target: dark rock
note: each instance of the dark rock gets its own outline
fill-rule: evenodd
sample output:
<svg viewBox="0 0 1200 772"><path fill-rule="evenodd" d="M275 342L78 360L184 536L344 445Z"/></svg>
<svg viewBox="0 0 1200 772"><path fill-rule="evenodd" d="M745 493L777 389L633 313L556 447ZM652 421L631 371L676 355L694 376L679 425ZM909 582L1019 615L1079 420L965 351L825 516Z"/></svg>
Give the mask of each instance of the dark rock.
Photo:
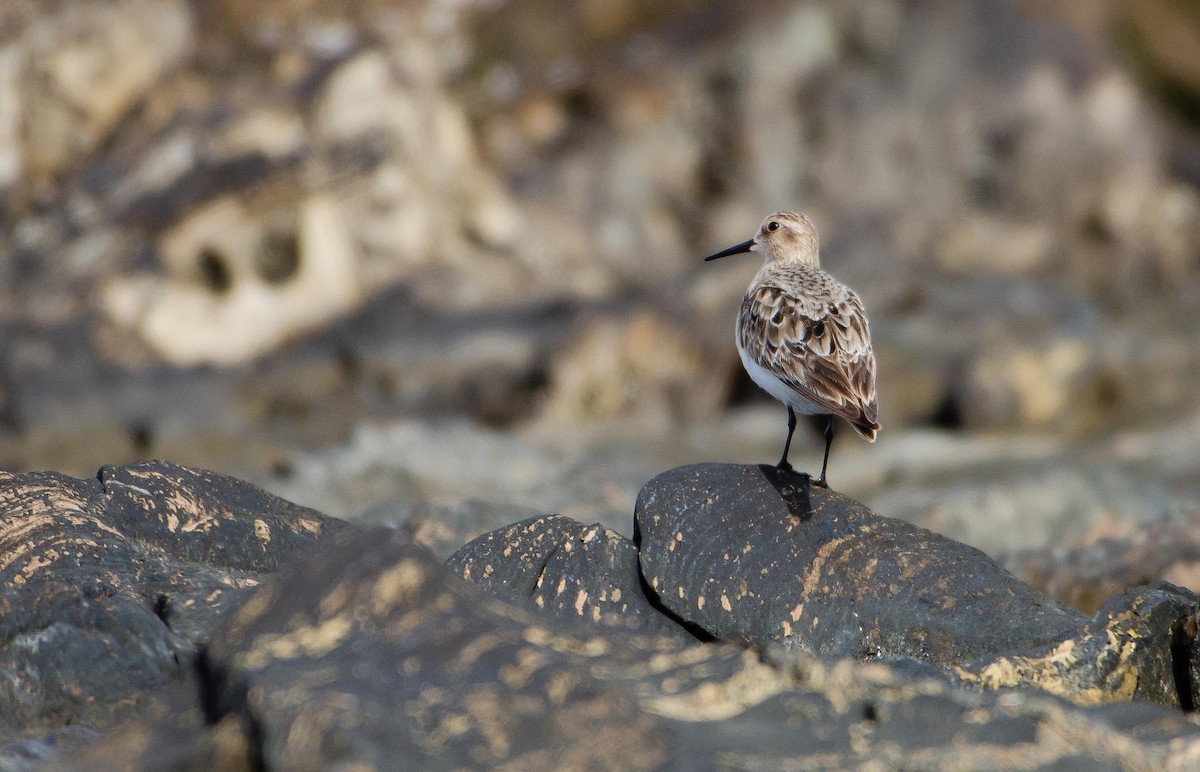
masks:
<svg viewBox="0 0 1200 772"><path fill-rule="evenodd" d="M642 570L661 602L682 618L720 637L849 657L914 657L947 669L966 683L989 689L1036 687L1085 705L1136 699L1191 709L1197 704L1200 669L1196 645L1198 604L1197 595L1167 583L1127 591L1108 600L1092 619L1060 606L1007 573L983 553L902 521L881 517L836 492L810 485L806 477L765 467L702 464L669 471L649 482L639 499L637 512Z"/></svg>
<svg viewBox="0 0 1200 772"><path fill-rule="evenodd" d="M586 525L560 514L534 517L484 535L463 546L446 561L449 568L465 580L511 602L527 605L556 617L613 625L635 630L692 637L648 601L642 589L637 550L632 541L599 524Z"/></svg>
<svg viewBox="0 0 1200 772"><path fill-rule="evenodd" d="M868 762L887 768L1104 769L1161 767L1200 755L1200 728L1178 711L1151 705L1081 709L1046 693L980 693L876 663L824 660L779 648L771 661L728 644L691 644L599 626L546 627L547 618L488 596L458 580L429 552L395 531L343 530L316 558L285 572L236 611L206 653L191 711L204 704L207 723L188 726L170 717L180 706L155 705L148 719L127 725L61 764L61 769L90 770L99 765L135 769L325 768L358 766L427 769L499 767L538 770L573 768L856 768Z"/></svg>
<svg viewBox="0 0 1200 772"><path fill-rule="evenodd" d="M14 772L37 769L47 762L54 759L64 752L95 741L103 735L93 728L80 725L68 725L51 731L39 737L25 740L16 741L0 747L0 770L7 772Z"/></svg>
<svg viewBox="0 0 1200 772"><path fill-rule="evenodd" d="M488 501L474 498L455 503L435 503L424 499L416 501L395 500L374 504L352 518L356 525L365 526L385 525L402 529L414 542L427 547L441 558L448 558L466 542L486 532L540 514L536 508L512 503Z"/></svg>
<svg viewBox="0 0 1200 772"><path fill-rule="evenodd" d="M355 763L419 769L513 765L610 768L622 761L629 769L653 769L663 764L670 755L669 737L656 718L640 712L633 698L577 670L572 655L556 650L554 633L533 624L527 615L497 600L487 599L452 577L431 553L392 530L354 530L317 560L299 568L247 601L205 653L210 722L240 728L251 756L270 768L322 768ZM211 744L200 734L195 766L211 761ZM611 651L612 643L598 638L591 646L594 654Z"/></svg>
<svg viewBox="0 0 1200 772"><path fill-rule="evenodd" d="M980 551L904 522L882 517L834 491L810 485L808 477L763 466L700 464L670 470L650 481L639 496L636 512L642 573L663 604L680 617L723 639L738 639L759 645L778 643L826 655L861 658L891 655L916 657L943 666L1060 640L1084 621L1082 614L1063 607L1017 580Z"/></svg>
<svg viewBox="0 0 1200 772"><path fill-rule="evenodd" d="M69 723L103 727L136 709L148 691L189 677L188 665L197 646L213 632L219 620L284 560L311 549L324 532L341 523L269 495L241 481L164 462L150 462L101 470L97 479L78 479L55 473L0 474L0 671L6 674L0 693L0 741L37 735Z"/></svg>
<svg viewBox="0 0 1200 772"><path fill-rule="evenodd" d="M1090 620L1064 640L1032 650L1011 653L974 662L954 669L965 681L989 688L1035 686L1085 705L1131 700L1144 700L1193 711L1200 702L1200 654L1196 648L1198 599L1194 593L1161 581L1152 586L1130 589L1109 599Z"/></svg>

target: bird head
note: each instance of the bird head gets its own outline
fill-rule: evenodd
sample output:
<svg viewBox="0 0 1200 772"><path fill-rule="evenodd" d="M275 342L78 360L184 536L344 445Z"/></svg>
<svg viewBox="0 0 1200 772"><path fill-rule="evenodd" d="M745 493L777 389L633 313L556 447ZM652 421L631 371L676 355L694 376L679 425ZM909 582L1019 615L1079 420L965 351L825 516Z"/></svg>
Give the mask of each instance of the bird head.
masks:
<svg viewBox="0 0 1200 772"><path fill-rule="evenodd" d="M781 210L766 217L753 238L704 258L709 261L744 252L760 252L766 262L797 262L815 267L819 266L817 233L811 220L805 214Z"/></svg>

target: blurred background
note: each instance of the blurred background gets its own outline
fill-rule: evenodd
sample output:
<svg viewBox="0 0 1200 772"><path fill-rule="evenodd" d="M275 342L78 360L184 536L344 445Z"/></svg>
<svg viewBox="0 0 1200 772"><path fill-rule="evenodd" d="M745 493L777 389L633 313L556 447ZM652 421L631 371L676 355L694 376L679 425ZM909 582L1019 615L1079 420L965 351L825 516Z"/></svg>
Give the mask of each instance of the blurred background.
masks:
<svg viewBox="0 0 1200 772"><path fill-rule="evenodd" d="M703 264L702 256L751 236L764 214L783 207L810 213L821 232L823 267L863 295L879 360L881 440L870 446L842 427L828 472L834 487L876 508L976 545L1063 600L1088 608L1120 586L1161 577L1200 589L1200 6L1189 0L734 2L684 0L7 0L0 8L0 466L14 471L48 468L90 477L101 465L157 456L238 476L333 515L400 524L444 554L475 534L537 512L557 511L630 534L635 494L649 477L674 465L705 460L774 463L785 435L785 411L745 377L733 346L733 317L758 258ZM819 466L821 442L812 430L797 439L791 459L801 469Z"/></svg>

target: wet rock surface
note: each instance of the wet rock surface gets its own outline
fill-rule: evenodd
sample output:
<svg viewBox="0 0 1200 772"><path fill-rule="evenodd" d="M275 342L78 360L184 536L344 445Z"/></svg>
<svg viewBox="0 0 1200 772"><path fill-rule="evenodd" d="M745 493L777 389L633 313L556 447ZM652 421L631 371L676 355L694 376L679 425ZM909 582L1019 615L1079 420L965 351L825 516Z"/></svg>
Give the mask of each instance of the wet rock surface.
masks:
<svg viewBox="0 0 1200 772"><path fill-rule="evenodd" d="M0 694L0 743L70 724L101 728L136 710L151 691L189 678L191 657L223 618L239 605L259 582L286 561L314 549L324 534L343 525L316 512L272 496L239 480L159 461L102 469L96 478L85 480L54 473L0 474L0 669L6 674Z"/></svg>

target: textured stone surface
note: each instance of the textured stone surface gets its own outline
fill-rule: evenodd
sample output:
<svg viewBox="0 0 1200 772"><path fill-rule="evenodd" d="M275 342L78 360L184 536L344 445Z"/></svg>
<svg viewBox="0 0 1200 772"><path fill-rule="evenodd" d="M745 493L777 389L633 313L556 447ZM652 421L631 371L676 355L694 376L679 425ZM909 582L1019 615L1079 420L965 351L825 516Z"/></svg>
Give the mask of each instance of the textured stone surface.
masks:
<svg viewBox="0 0 1200 772"><path fill-rule="evenodd" d="M772 467L699 464L668 471L649 482L639 497L637 515L641 568L659 603L681 618L722 639L856 658L913 657L947 669L968 683L985 688L1037 687L1084 705L1139 699L1189 709L1196 704L1200 656L1197 652L1198 601L1195 594L1165 582L1115 595L1089 620L1022 583L981 552L905 522L882 517L830 489L811 486L805 475L782 473Z"/></svg>
<svg viewBox="0 0 1200 772"><path fill-rule="evenodd" d="M599 524L585 525L562 515L538 516L485 534L462 547L447 560L448 567L466 581L517 604L525 604L556 617L620 626L624 628L671 635L684 635L682 628L649 603L642 589L637 550L632 541Z"/></svg>
<svg viewBox="0 0 1200 772"><path fill-rule="evenodd" d="M1017 580L978 550L901 521L884 518L832 490L809 485L809 477L764 466L697 464L665 472L648 483L639 496L636 513L642 573L663 604L677 614L722 639L742 639L760 645L776 643L826 655L860 657L896 655L917 657L944 666L1059 639L1083 618Z"/></svg>
<svg viewBox="0 0 1200 772"><path fill-rule="evenodd" d="M1197 644L1198 602L1196 594L1162 581L1154 585L1130 589L1109 599L1088 622L1063 640L1041 648L976 660L952 670L965 681L989 689L1035 686L1085 706L1133 700L1149 701L1193 711L1200 702L1200 651Z"/></svg>
<svg viewBox="0 0 1200 772"><path fill-rule="evenodd" d="M1051 769L1186 768L1200 760L1200 728L1180 712L1142 702L1082 709L1038 691L982 692L965 690L926 669L823 659L780 648L761 654L725 644L704 644L626 633L600 624L591 627L504 603L464 584L431 554L396 532L344 530L319 558L297 566L251 598L229 621L206 652L192 703L160 700L140 722L125 725L57 766L80 771L99 765L154 770L168 762L178 769L327 768L337 766L441 768L512 766L530 770L594 767L609 769L836 767ZM199 712L203 705L204 722L179 719Z"/></svg>
<svg viewBox="0 0 1200 772"><path fill-rule="evenodd" d="M6 674L0 693L0 741L32 735L69 722L104 727L135 709L149 691L189 677L190 658L223 617L283 561L313 549L324 533L342 524L277 498L239 480L160 461L122 467L104 467L95 479L85 480L54 473L0 474L0 669Z"/></svg>
<svg viewBox="0 0 1200 772"><path fill-rule="evenodd" d="M656 769L671 756L668 738L656 719L639 712L635 700L569 664L614 649L613 641L563 638L498 600L487 601L456 579L429 553L391 530L354 533L310 563L250 599L207 650L205 669L210 677L209 721L232 717L236 726L255 728L244 740L268 768L319 768L356 763L381 768L398 765L414 768L546 764L610 767L625 758L632 768Z"/></svg>

